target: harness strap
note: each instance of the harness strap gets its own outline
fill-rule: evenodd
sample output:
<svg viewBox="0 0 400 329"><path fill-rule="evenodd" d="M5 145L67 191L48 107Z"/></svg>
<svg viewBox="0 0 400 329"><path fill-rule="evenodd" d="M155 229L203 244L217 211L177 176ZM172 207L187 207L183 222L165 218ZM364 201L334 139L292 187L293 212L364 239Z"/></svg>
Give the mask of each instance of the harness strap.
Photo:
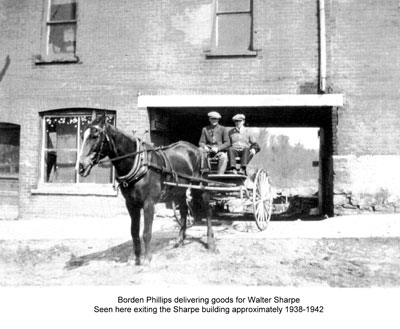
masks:
<svg viewBox="0 0 400 329"><path fill-rule="evenodd" d="M130 183L133 181L137 181L138 180L146 174L148 170L147 161L147 153L144 145L143 144L143 149L140 153L138 152L140 155L135 157L134 162L131 169L129 173L123 176L117 176L116 174L116 180L125 187ZM136 150L140 149L140 144L141 144L137 138L136 140Z"/></svg>
<svg viewBox="0 0 400 329"><path fill-rule="evenodd" d="M177 185L178 183L178 176L174 169L170 160L165 154L165 153L161 151L156 153L161 154L161 156L164 162L166 167L164 169L163 167L163 172L168 174L172 175L173 179L173 180Z"/></svg>
<svg viewBox="0 0 400 329"><path fill-rule="evenodd" d="M182 142L180 141L179 141L172 144L166 146L162 146L154 148L148 149L144 148L141 150L137 151L127 154L119 156L109 159L102 159L97 162L100 163L105 163L109 162L112 163L112 162L121 160L126 158L136 156L134 155L140 154L146 152L158 152L156 151L167 149L172 147ZM136 139L137 142L140 139Z"/></svg>
<svg viewBox="0 0 400 329"><path fill-rule="evenodd" d="M215 181L206 179L198 177L191 176L180 173L174 172L177 178L181 178L186 179L192 182L201 183L209 183L214 184L217 182ZM149 163L148 166L151 169L168 174L172 175L173 173L164 167L160 166L157 164L153 163ZM219 187L220 186L225 186L229 187L233 185L232 184L220 182L218 182ZM176 185L178 185L179 184L176 179Z"/></svg>
<svg viewBox="0 0 400 329"><path fill-rule="evenodd" d="M108 160L111 162L135 155L140 155L135 157L134 163L129 173L123 176L116 176L116 180L126 188L131 182L140 180L147 172L149 168L165 174L173 176L173 183L177 186L179 185L178 178L188 179L190 182L203 183L215 183L215 181L209 180L202 178L191 176L176 172L173 168L170 159L161 150L167 149L181 142L178 142L167 146L154 149L146 149L145 143L141 143L139 139L136 140L137 151L126 155ZM163 158L163 166L148 160L148 152L154 152ZM231 186L232 184L219 182L219 186Z"/></svg>

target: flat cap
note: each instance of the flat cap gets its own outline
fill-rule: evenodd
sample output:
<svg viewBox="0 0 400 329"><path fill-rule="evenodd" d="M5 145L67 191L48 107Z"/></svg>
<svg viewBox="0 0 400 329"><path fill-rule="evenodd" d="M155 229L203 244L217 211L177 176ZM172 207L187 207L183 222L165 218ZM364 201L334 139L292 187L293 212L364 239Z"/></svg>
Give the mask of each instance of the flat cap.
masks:
<svg viewBox="0 0 400 329"><path fill-rule="evenodd" d="M236 114L232 119L233 121L244 120L245 120L245 116L242 114Z"/></svg>
<svg viewBox="0 0 400 329"><path fill-rule="evenodd" d="M220 119L221 117L221 116L218 112L214 111L208 113L208 117L213 118Z"/></svg>

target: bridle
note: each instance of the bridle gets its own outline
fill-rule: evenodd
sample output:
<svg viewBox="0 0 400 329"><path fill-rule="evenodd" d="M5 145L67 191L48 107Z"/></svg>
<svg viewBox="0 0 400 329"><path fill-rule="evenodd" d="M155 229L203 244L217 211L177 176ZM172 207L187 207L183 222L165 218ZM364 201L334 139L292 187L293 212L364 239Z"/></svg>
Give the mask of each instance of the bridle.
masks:
<svg viewBox="0 0 400 329"><path fill-rule="evenodd" d="M100 139L102 140L97 143L101 145L92 152L96 152L95 158L91 161L90 165L94 166L100 163L111 162L111 163L120 160L131 157L134 157L133 163L131 168L129 172L125 175L121 176L116 175L116 180L121 184L126 187L130 182L138 180L146 174L148 169L147 160L147 152L153 149L148 150L144 145L137 137L132 140L136 143L136 151L131 153L120 156L118 156L117 150L112 139L108 135L105 128L107 126L92 125L87 128L89 129L95 129L98 131ZM106 159L104 153L104 149L106 141L115 157Z"/></svg>
<svg viewBox="0 0 400 329"><path fill-rule="evenodd" d="M110 140L108 136L105 132L105 127L101 127L100 125L92 125L87 128L89 129L96 129L99 133L99 138L101 138L100 147L99 146L97 150L92 151L97 153L96 154L95 158L90 161L90 165L93 166L97 165L97 164L101 163L101 159L105 157L104 150L104 146L106 141L106 139L110 146L111 146ZM90 133L89 137L92 134Z"/></svg>

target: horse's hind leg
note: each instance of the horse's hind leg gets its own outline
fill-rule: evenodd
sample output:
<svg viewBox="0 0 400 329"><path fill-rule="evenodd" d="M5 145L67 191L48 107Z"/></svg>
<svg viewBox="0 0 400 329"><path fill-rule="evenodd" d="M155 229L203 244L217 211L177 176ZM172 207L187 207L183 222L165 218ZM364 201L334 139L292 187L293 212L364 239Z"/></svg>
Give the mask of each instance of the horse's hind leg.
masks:
<svg viewBox="0 0 400 329"><path fill-rule="evenodd" d="M140 265L141 248L140 235L140 212L141 208L137 207L132 204L127 202L126 205L131 218L131 233L133 244L133 249L135 256L135 263L136 265Z"/></svg>
<svg viewBox="0 0 400 329"><path fill-rule="evenodd" d="M187 221L188 207L185 199L179 201L179 209L181 220L181 225L179 234L177 242L175 245L175 247L181 246L183 244L186 237Z"/></svg>
<svg viewBox="0 0 400 329"><path fill-rule="evenodd" d="M208 192L203 192L201 196L202 199L204 212L206 216L207 222L207 248L215 252L216 250L215 240L211 222L212 213L211 209L209 205L210 201L210 197Z"/></svg>
<svg viewBox="0 0 400 329"><path fill-rule="evenodd" d="M207 248L212 251L216 251L215 241L214 234L211 223L212 212L210 206L210 196L208 192L204 191L197 191L193 193L193 203L195 210L197 220L205 217L207 220Z"/></svg>

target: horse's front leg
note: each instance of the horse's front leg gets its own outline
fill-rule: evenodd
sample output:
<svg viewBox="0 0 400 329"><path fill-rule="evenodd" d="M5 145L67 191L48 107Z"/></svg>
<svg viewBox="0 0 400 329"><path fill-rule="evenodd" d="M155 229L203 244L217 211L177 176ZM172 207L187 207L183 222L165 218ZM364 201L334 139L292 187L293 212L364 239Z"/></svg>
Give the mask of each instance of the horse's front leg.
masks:
<svg viewBox="0 0 400 329"><path fill-rule="evenodd" d="M144 255L146 260L150 263L150 262L152 258L151 241L152 233L152 228L154 216L154 202L150 201L147 202L146 201L143 208L144 212L144 223L143 236L145 252Z"/></svg>
<svg viewBox="0 0 400 329"><path fill-rule="evenodd" d="M140 214L141 208L127 201L126 204L129 213L131 218L131 235L133 243L133 249L135 256L135 265L140 265L141 263L140 259L141 253L140 231Z"/></svg>

